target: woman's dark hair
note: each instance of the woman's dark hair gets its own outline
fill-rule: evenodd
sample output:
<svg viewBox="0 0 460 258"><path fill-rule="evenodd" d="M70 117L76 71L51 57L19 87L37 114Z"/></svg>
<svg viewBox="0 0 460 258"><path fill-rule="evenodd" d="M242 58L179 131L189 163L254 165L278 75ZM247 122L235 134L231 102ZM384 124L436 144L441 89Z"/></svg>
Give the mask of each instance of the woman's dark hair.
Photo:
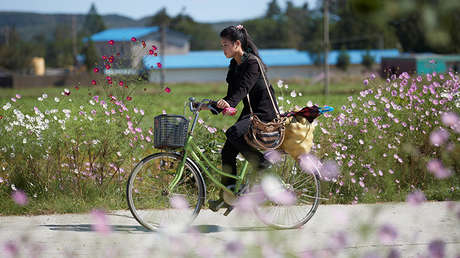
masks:
<svg viewBox="0 0 460 258"><path fill-rule="evenodd" d="M227 39L234 43L238 40L241 42L242 48L244 52L250 53L258 57L261 61L264 67L265 70L267 66L263 63L261 58L260 58L258 49L246 29L241 25L237 25L239 26L229 26L223 29L220 34L220 37L223 38Z"/></svg>

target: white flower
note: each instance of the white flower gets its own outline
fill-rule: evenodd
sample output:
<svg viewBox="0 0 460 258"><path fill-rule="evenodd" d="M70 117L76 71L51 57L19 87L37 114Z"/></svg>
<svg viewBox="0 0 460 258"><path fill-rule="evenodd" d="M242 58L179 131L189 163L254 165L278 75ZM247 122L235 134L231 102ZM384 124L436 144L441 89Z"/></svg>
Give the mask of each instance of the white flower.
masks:
<svg viewBox="0 0 460 258"><path fill-rule="evenodd" d="M9 102L7 103L3 106L4 111L5 110L9 110L7 109L11 108L11 105Z"/></svg>
<svg viewBox="0 0 460 258"><path fill-rule="evenodd" d="M92 100L91 100L88 102L92 105L95 105L95 102Z"/></svg>
<svg viewBox="0 0 460 258"><path fill-rule="evenodd" d="M312 107L313 105L314 104L310 101L307 102L307 107Z"/></svg>
<svg viewBox="0 0 460 258"><path fill-rule="evenodd" d="M27 142L27 138L24 138L23 140L23 144L26 144Z"/></svg>
<svg viewBox="0 0 460 258"><path fill-rule="evenodd" d="M285 89L288 89L288 84L286 84L285 86L284 84Z"/></svg>
<svg viewBox="0 0 460 258"><path fill-rule="evenodd" d="M115 153L117 154L117 156L121 157L121 155L122 155L120 151L119 151Z"/></svg>
<svg viewBox="0 0 460 258"><path fill-rule="evenodd" d="M56 97L54 98L55 102L59 102L60 101L58 97Z"/></svg>
<svg viewBox="0 0 460 258"><path fill-rule="evenodd" d="M38 100L39 101L43 101L43 98L42 97L38 97L37 101Z"/></svg>
<svg viewBox="0 0 460 258"><path fill-rule="evenodd" d="M48 96L45 92L42 96L43 99L46 99Z"/></svg>
<svg viewBox="0 0 460 258"><path fill-rule="evenodd" d="M302 93L300 92L299 91L298 96L302 96Z"/></svg>
<svg viewBox="0 0 460 258"><path fill-rule="evenodd" d="M296 98L297 94L294 89L290 94L290 96L294 98L295 96Z"/></svg>
<svg viewBox="0 0 460 258"><path fill-rule="evenodd" d="M279 100L283 100L285 99L281 96L279 96L278 98Z"/></svg>
<svg viewBox="0 0 460 258"><path fill-rule="evenodd" d="M282 88L283 86L283 81L281 80L280 79L277 83L278 88Z"/></svg>

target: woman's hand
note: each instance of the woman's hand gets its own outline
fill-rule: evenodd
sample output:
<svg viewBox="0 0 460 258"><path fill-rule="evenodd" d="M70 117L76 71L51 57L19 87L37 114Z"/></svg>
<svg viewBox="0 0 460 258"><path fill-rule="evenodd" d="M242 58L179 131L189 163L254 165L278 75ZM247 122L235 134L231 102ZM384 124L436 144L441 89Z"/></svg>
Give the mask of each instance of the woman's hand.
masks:
<svg viewBox="0 0 460 258"><path fill-rule="evenodd" d="M217 103L217 107L221 109L224 109L230 107L230 106L224 99L220 99Z"/></svg>

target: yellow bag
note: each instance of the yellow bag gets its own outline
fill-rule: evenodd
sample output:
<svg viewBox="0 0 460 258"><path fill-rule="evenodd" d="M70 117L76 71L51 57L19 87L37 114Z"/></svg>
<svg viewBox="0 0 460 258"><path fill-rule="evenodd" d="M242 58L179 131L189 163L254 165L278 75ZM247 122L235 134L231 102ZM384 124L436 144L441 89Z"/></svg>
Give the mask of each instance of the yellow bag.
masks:
<svg viewBox="0 0 460 258"><path fill-rule="evenodd" d="M293 158L297 159L300 155L309 153L312 147L313 143L313 132L317 124L316 122L310 123L306 118L299 115L300 116L292 116L287 119L285 123L285 137L280 149L292 156Z"/></svg>

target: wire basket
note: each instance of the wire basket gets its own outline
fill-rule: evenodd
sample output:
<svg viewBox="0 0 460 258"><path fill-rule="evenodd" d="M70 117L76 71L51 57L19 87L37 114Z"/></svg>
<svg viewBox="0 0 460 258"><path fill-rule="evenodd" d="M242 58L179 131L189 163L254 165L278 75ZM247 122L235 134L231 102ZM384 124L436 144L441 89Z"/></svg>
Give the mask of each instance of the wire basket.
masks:
<svg viewBox="0 0 460 258"><path fill-rule="evenodd" d="M158 149L173 149L183 147L185 143L188 130L189 120L182 116L178 115L172 115L162 114L164 115L159 115L154 118L154 147Z"/></svg>

